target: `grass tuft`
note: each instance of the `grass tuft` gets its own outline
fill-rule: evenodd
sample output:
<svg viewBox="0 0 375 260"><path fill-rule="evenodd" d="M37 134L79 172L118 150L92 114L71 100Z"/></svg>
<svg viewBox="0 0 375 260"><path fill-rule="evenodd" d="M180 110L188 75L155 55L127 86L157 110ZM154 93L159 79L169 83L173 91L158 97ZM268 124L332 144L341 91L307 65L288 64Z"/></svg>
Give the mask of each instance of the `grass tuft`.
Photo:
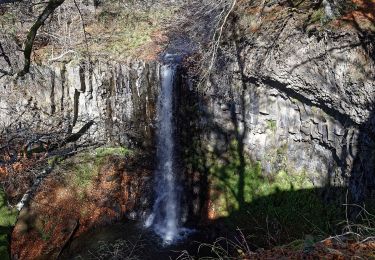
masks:
<svg viewBox="0 0 375 260"><path fill-rule="evenodd" d="M0 191L0 259L4 259L5 260L10 259L9 256L8 248L9 246L8 237L10 234L11 230L15 223L17 218L18 213L15 209L11 209L7 206L5 193L1 188Z"/></svg>
<svg viewBox="0 0 375 260"><path fill-rule="evenodd" d="M118 57L123 58L129 56L139 56L143 47L152 42L153 34L160 32L164 30L163 26L166 21L171 18L174 11L173 7L160 9L156 7L149 8L131 7L114 11L112 6L110 6L111 10L104 9L100 14L99 12L97 19L99 21L87 28L88 32L94 37L90 46L90 51L97 52L106 53L114 57Z"/></svg>
<svg viewBox="0 0 375 260"><path fill-rule="evenodd" d="M111 155L124 156L130 155L132 152L132 151L124 147L109 147L105 148L97 148L95 151L96 156L98 157L102 157Z"/></svg>
<svg viewBox="0 0 375 260"><path fill-rule="evenodd" d="M87 189L89 189L95 179L99 174L100 170L102 166L110 156L118 156L122 157L127 156L132 154L132 151L124 147L102 147L98 148L91 152L82 153L74 157L73 160L69 160L65 161L60 164L60 168L64 169L65 172L69 172L73 173L69 183L77 190L79 198L84 199Z"/></svg>

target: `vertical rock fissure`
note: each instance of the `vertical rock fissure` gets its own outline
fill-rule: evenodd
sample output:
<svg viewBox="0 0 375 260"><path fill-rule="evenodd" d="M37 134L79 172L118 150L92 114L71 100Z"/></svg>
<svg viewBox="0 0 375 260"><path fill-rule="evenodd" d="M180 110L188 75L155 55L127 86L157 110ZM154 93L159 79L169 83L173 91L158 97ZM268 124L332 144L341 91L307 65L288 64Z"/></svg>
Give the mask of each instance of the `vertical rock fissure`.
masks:
<svg viewBox="0 0 375 260"><path fill-rule="evenodd" d="M56 110L55 97L55 75L54 71L51 71L51 91L50 95L51 105L51 115L55 115L54 114Z"/></svg>
<svg viewBox="0 0 375 260"><path fill-rule="evenodd" d="M72 126L74 127L78 119L79 109L79 102L80 92L76 89L75 88L74 95L74 105L73 109L74 107L73 114L73 121Z"/></svg>

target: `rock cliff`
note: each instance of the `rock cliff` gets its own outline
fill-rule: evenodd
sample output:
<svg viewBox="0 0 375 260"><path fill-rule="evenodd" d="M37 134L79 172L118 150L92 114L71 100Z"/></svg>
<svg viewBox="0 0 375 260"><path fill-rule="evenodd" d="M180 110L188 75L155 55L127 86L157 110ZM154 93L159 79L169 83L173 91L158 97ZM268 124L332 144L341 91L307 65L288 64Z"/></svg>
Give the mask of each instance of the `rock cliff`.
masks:
<svg viewBox="0 0 375 260"><path fill-rule="evenodd" d="M226 155L232 142L236 142L241 164L245 165L246 158L250 157L252 161L261 165L264 177L273 179L278 172L284 171L291 175L303 176L315 187L349 187L349 197L356 202L372 198L375 186L374 171L374 146L375 50L373 33L346 28L343 30L334 23L323 25L309 23L310 15L271 4L262 11L258 8L247 8L241 16L234 16L224 32L223 49L218 51L217 60L207 85L200 89L181 90L183 94L191 98L196 102L181 102L189 107L184 114L196 110L196 117L189 117L195 123L196 135L200 136L196 146L188 152L196 156L203 156L196 151L203 146L206 152L215 152L215 160L227 160ZM326 194L328 199L334 198L338 194ZM259 18L251 23L247 21L255 16ZM213 168L207 161L200 164ZM191 138L195 135L186 133ZM191 146L186 141L184 145Z"/></svg>
<svg viewBox="0 0 375 260"><path fill-rule="evenodd" d="M88 138L91 142L128 145L140 145L151 146L152 138L155 104L158 91L159 73L159 66L157 62L147 63L135 60L122 63L107 61L99 61L92 63L81 63L75 60L67 63L61 63L50 66L37 66L33 68L30 74L23 78L4 77L0 79L0 106L2 110L0 117L3 128L10 132L12 128L31 131L61 131L65 133L77 132L86 122L94 121L94 125L89 129Z"/></svg>

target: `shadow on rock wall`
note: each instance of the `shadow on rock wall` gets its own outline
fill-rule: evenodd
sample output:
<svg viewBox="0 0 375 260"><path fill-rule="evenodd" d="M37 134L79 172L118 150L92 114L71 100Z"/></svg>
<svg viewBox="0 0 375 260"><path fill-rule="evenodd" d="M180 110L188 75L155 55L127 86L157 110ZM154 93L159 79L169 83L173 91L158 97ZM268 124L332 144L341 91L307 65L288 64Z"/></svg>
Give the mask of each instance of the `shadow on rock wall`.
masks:
<svg viewBox="0 0 375 260"><path fill-rule="evenodd" d="M361 222L369 216L364 209L374 213L375 167L374 151L375 147L374 132L375 114L372 112L365 123L358 124L348 115L321 100L317 103L311 100L303 93L271 79L250 77L245 72L245 63L243 52L248 43L237 35L234 27L230 46L233 56L223 52L218 54L218 75L213 75L210 81L210 91L204 93L196 90L190 79L184 79L178 90L177 113L179 160L183 175L185 194L185 206L188 210L191 223L206 221L213 223L213 230L206 232L208 240L239 228L244 228L252 237L253 245L263 247L287 243L310 234L320 237L341 233L348 223ZM268 173L246 146L246 137L252 130L248 123L251 106L262 106L257 99L258 104L249 103L247 96L250 88L256 88L260 85L274 89L308 107L317 107L343 127L344 133L340 138L340 150L323 141L311 138L311 146L319 145L328 152L332 158L327 158L325 153L321 155L321 162L329 165L327 173L319 173L323 183L317 183L311 180L308 172L290 172L286 166L288 162L283 155L283 146L276 151L276 164L280 165L276 172ZM221 111L215 110L214 102L221 102ZM366 108L373 112L374 104L366 104ZM356 48L361 44L355 44L344 48ZM374 52L366 40L365 47ZM233 63L238 71L231 73L232 69ZM340 180L337 186L335 178Z"/></svg>
<svg viewBox="0 0 375 260"><path fill-rule="evenodd" d="M244 139L246 128L242 119L246 111L243 105L239 115L235 111L234 101L228 103L231 131L212 121L214 114L207 114L206 98L189 90L181 96L179 112L185 115L179 123L180 147L180 162L184 169L184 203L189 213L190 218L187 225L197 226L204 231L195 239L204 242L211 242L221 236L232 238L239 234L235 230L240 229L247 235L251 248L266 248L289 243L296 240L303 241L308 236L312 236L315 242L329 236L343 233L351 224L370 220L372 226L375 222L368 213L375 213L375 200L369 195L372 188L374 160L368 160L369 152L373 151L372 141L365 144L368 137L368 131L359 133L360 143L354 143L350 146L360 147L354 162L352 173L345 180L346 185L339 187L332 186L329 175L323 177L327 180L325 185L321 187L314 186L306 172L295 173L282 169L271 174L265 173L260 163L252 159L250 153L244 149ZM214 136L208 144L207 136Z"/></svg>

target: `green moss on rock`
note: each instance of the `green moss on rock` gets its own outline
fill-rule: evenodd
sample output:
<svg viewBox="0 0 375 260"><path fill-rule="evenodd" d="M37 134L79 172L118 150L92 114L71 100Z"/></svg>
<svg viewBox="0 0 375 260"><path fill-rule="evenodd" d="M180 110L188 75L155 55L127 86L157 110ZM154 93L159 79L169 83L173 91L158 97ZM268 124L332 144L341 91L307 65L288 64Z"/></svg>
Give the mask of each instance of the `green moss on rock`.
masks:
<svg viewBox="0 0 375 260"><path fill-rule="evenodd" d="M12 209L7 206L5 193L2 188L1 190L0 188L0 259L10 259L8 250L9 244L8 237L16 221L18 213L15 209Z"/></svg>

